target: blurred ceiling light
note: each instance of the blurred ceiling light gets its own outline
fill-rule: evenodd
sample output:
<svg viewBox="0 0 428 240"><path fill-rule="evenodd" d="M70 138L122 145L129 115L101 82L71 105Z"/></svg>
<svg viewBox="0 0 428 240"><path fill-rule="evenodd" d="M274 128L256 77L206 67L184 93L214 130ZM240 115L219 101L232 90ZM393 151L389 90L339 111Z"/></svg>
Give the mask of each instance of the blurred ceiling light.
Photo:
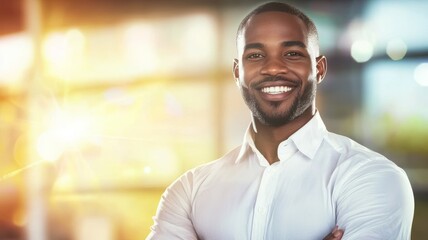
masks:
<svg viewBox="0 0 428 240"><path fill-rule="evenodd" d="M0 85L6 85L14 83L23 79L26 74L26 72L31 66L33 59L34 50L33 49L33 45L30 38L24 34L17 34L0 38Z"/></svg>
<svg viewBox="0 0 428 240"><path fill-rule="evenodd" d="M85 38L81 31L75 28L74 28L64 32L57 32L49 34L46 38L43 44L43 54L47 64L48 71L53 72L58 74L65 73L69 72L79 67L83 63L85 46Z"/></svg>
<svg viewBox="0 0 428 240"><path fill-rule="evenodd" d="M394 40L390 40L387 44L386 52L389 57L393 60L399 60L403 59L407 52L407 46L405 42L403 40L399 39L392 39Z"/></svg>
<svg viewBox="0 0 428 240"><path fill-rule="evenodd" d="M369 41L365 40L358 40L354 42L351 47L351 55L354 60L359 63L366 62L373 56L373 46Z"/></svg>
<svg viewBox="0 0 428 240"><path fill-rule="evenodd" d="M414 77L417 83L421 85L422 86L428 86L428 63L420 63L415 69L414 73Z"/></svg>
<svg viewBox="0 0 428 240"><path fill-rule="evenodd" d="M67 56L67 44L66 37L64 34L58 33L51 33L53 34L49 34L44 42L43 47L43 53L45 58L49 63L54 64L61 64L61 62L65 62L65 60Z"/></svg>
<svg viewBox="0 0 428 240"><path fill-rule="evenodd" d="M85 38L83 34L80 30L76 28L71 28L73 29L69 29L66 33L66 37L69 43L70 41L71 45L72 46L79 47L79 48L84 45L85 41Z"/></svg>
<svg viewBox="0 0 428 240"><path fill-rule="evenodd" d="M197 14L193 15L190 15L183 19L183 26L187 26L183 30L182 35L179 40L183 51L179 59L183 59L191 63L197 64L200 66L195 68L193 64L187 64L190 66L179 66L182 67L190 67L189 71L190 70L195 71L201 70L201 67L207 67L212 66L214 58L215 60L216 48L216 40L217 38L215 28L215 24L214 20L212 16L208 14ZM182 65L183 63L179 64Z"/></svg>
<svg viewBox="0 0 428 240"><path fill-rule="evenodd" d="M68 43L70 51L71 51L70 54L73 60L82 60L84 56L83 56L85 48L86 42L86 40L84 34L78 29L74 28L67 31L66 34L67 43Z"/></svg>
<svg viewBox="0 0 428 240"><path fill-rule="evenodd" d="M144 23L134 23L128 25L124 27L123 40L124 41L123 45L125 48L125 58L127 63L126 65L134 74L139 75L144 75L154 73L158 67L159 61L157 49L158 49L156 38L156 32L151 25Z"/></svg>

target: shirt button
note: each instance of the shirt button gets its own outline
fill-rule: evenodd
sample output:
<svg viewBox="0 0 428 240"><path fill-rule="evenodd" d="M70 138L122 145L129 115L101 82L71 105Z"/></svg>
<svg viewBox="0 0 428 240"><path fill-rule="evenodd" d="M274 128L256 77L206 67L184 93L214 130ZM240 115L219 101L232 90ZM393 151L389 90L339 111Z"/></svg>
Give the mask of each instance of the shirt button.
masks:
<svg viewBox="0 0 428 240"><path fill-rule="evenodd" d="M288 144L288 141L284 142L283 141L280 145L280 148L286 148Z"/></svg>

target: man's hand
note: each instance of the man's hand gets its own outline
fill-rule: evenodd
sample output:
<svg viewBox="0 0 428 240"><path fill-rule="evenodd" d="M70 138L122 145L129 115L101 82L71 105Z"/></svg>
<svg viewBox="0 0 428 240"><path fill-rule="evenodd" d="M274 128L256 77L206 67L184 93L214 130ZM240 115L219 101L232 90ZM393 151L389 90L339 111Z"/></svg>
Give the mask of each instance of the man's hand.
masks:
<svg viewBox="0 0 428 240"><path fill-rule="evenodd" d="M344 231L338 228L338 226L336 226L332 231L332 232L327 235L327 236L322 239L324 240L341 240L341 239L343 235Z"/></svg>

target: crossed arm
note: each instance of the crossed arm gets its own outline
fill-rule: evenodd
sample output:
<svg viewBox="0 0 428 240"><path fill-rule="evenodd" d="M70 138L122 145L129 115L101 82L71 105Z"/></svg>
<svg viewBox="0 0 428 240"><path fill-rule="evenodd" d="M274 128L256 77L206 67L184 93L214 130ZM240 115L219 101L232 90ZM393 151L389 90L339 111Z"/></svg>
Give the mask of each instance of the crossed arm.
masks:
<svg viewBox="0 0 428 240"><path fill-rule="evenodd" d="M407 177L403 171L395 167L386 167L378 168L375 163L370 165L362 165L352 171L357 172L339 184L335 186L335 191L332 196L335 200L336 208L336 222L339 227L335 227L323 240L385 239L396 239L403 240L410 239L410 233L413 216L414 207L413 194ZM192 222L187 217L186 209L191 209L190 202L178 197L182 193L189 193L188 184L179 184L177 188L169 192L168 196L161 201L160 205L162 209L155 218L155 224L152 228L152 232L147 239L198 239L193 229ZM181 224L186 224L181 228L177 228L175 220ZM167 199L171 197L175 199L180 199L183 201L168 201ZM173 221L165 221L165 219L176 219Z"/></svg>

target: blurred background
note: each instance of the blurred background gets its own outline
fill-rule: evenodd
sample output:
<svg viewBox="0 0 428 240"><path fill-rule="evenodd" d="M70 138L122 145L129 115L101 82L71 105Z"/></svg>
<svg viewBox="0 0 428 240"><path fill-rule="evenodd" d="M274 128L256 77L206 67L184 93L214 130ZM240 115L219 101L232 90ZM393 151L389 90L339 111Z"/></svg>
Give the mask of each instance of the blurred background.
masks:
<svg viewBox="0 0 428 240"><path fill-rule="evenodd" d="M190 168L214 160L241 143L250 115L232 78L232 60L235 56L235 31L242 18L262 1L236 0L159 0L155 1L141 0L0 0L0 239L113 240L144 239L148 233L161 193L173 180ZM428 56L427 1L363 0L346 1L322 0L290 1L303 10L315 21L319 30L322 53L328 57L328 75L319 88L318 107L329 130L348 136L388 157L407 172L413 186L416 202L413 239L426 239L428 216Z"/></svg>

